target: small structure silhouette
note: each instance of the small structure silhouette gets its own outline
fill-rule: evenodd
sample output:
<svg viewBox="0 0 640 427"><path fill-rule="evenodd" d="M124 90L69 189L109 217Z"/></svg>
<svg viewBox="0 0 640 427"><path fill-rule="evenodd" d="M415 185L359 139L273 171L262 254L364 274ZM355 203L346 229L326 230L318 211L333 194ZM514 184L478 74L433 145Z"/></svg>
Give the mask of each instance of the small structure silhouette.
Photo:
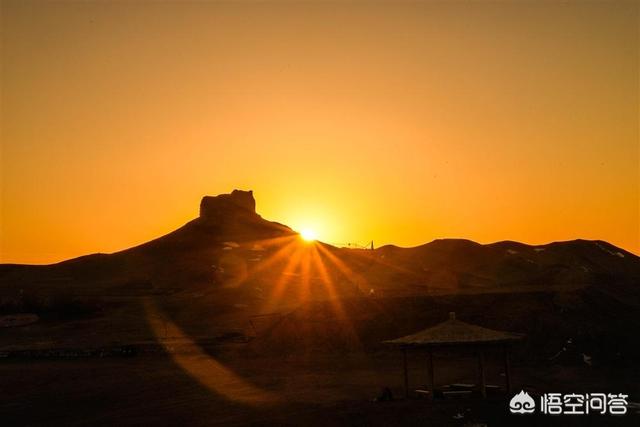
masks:
<svg viewBox="0 0 640 427"><path fill-rule="evenodd" d="M510 393L511 383L509 361L509 344L522 338L524 335L489 329L457 320L454 312L450 312L448 320L435 326L413 334L383 342L392 345L399 346L403 352L404 379L405 397L409 396L407 356L407 350L414 349L427 349L427 358L429 399L433 399L435 389L434 384L433 351L439 348L458 347L462 346L475 349L477 353L480 385L479 389L482 397L486 397L486 384L484 368L484 349L488 346L499 346L503 348L506 389Z"/></svg>

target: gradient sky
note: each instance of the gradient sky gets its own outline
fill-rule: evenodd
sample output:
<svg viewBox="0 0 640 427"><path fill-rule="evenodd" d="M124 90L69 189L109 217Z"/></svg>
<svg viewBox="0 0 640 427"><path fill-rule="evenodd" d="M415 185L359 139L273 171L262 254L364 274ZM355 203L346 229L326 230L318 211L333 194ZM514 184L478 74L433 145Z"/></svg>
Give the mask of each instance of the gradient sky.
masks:
<svg viewBox="0 0 640 427"><path fill-rule="evenodd" d="M298 228L315 228L321 240L334 243L375 241L410 246L445 237L467 238L484 243L508 239L535 244L578 238L602 239L640 254L639 13L639 2L510 2L400 3L396 2L282 3L92 2L62 3L2 2L1 184L0 262L48 263L88 253L116 251L163 235L197 216L200 196L229 192L234 188L254 190L260 215Z"/></svg>

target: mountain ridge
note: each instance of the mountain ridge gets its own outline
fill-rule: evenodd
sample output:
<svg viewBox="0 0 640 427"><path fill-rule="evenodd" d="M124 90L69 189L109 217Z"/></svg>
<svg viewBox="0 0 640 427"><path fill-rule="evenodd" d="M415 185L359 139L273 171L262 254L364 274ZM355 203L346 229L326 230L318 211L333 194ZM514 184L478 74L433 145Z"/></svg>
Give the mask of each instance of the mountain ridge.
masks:
<svg viewBox="0 0 640 427"><path fill-rule="evenodd" d="M203 196L200 203L200 215L174 230L148 241L110 253L99 252L86 254L49 264L0 263L0 267L5 266L52 266L80 261L86 259L115 255L147 247L185 232L189 232L196 227L206 235L211 232L220 231L217 227L226 226L231 228L238 226L238 222L250 223L267 228L271 227L285 233L295 233L291 228L278 222L265 220L256 211L256 203L251 190L246 191L234 189L231 193L225 193L214 196ZM464 244L468 247L482 247L489 248L507 246L519 246L534 249L546 249L554 246L590 244L604 246L603 251L609 251L614 255L619 254L640 259L638 255L604 240L591 240L578 238L570 240L556 241L540 244L531 244L510 240L504 240L488 243L481 243L465 238L440 238L414 246L401 246L394 244L386 244L375 249L375 251L406 250L419 250L443 245L460 249ZM327 243L322 244L337 248Z"/></svg>

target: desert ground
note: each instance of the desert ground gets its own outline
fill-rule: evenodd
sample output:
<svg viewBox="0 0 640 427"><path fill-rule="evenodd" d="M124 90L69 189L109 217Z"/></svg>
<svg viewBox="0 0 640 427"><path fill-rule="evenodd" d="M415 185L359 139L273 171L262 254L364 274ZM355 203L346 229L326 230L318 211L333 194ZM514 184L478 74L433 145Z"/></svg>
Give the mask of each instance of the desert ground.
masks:
<svg viewBox="0 0 640 427"><path fill-rule="evenodd" d="M621 417L601 416L584 417L514 416L507 412L508 399L504 396L489 396L486 401L477 397L431 402L414 396L410 399L402 398L400 356L389 352L308 357L262 357L244 354L243 348L233 348L211 356L198 353L182 356L181 363L196 365L214 360L232 372L242 384L225 383L226 390L219 391L206 385L220 380L217 370L204 371L204 377L195 378L168 355L140 355L129 358L93 358L82 360L11 361L0 364L5 395L0 405L4 425L347 425L351 426L418 425L458 426L479 424L494 425L637 425L640 415L632 414ZM532 367L515 365L514 380L516 388L570 392L616 389L638 393L638 376L627 376L623 369L592 370L587 367ZM438 382L467 382L475 367L473 358L435 358ZM418 386L426 376L424 359L415 354L410 360L413 385ZM389 402L372 402L383 385L390 386L399 399ZM269 396L264 401L253 395L252 387ZM453 418L463 413L464 419Z"/></svg>

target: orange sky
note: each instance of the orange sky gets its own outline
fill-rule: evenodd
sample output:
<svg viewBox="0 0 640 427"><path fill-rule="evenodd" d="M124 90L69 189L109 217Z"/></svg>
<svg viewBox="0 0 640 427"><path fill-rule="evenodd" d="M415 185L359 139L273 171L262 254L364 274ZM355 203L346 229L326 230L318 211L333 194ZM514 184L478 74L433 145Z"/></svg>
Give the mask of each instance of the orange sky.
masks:
<svg viewBox="0 0 640 427"><path fill-rule="evenodd" d="M637 2L441 3L354 2L332 3L175 3L127 2L54 4L2 1L1 183L0 262L46 263L93 252L109 252L132 246L171 231L196 216L201 195L253 188L261 215L299 228L314 228L323 241L413 245L444 237L469 238L483 243L507 239L533 243L580 238L605 240L640 254L639 53L639 6Z"/></svg>

